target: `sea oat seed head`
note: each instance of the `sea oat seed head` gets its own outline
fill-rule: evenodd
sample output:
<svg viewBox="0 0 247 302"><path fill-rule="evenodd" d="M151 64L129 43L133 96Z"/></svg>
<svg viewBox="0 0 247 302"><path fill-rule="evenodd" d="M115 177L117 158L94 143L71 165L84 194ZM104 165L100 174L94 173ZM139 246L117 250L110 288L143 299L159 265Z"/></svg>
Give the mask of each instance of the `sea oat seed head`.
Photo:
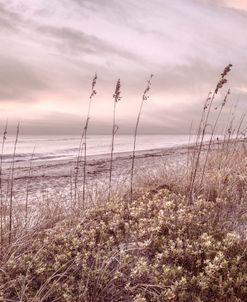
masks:
<svg viewBox="0 0 247 302"><path fill-rule="evenodd" d="M121 100L120 93L121 95L120 87L121 89L121 84L120 79L118 79L115 90L115 93L113 95L114 100L116 103L120 101Z"/></svg>

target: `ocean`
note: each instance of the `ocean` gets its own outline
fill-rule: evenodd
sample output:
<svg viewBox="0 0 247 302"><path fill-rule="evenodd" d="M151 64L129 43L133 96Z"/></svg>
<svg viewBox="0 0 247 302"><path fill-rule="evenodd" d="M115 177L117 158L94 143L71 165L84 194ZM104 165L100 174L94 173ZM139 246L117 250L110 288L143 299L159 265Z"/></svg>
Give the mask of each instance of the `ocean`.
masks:
<svg viewBox="0 0 247 302"><path fill-rule="evenodd" d="M80 135L23 135L18 138L18 141L15 158L16 162L22 162L29 161L32 155L34 147L35 145L35 151L34 160L37 161L66 160L72 159L76 157L78 153L78 149L80 141ZM161 148L167 148L185 145L189 143L189 135L138 135L137 140L136 150L147 150ZM88 156L93 155L101 155L110 153L111 147L111 135L89 135L87 141L87 152ZM133 148L133 135L116 135L115 139L114 152L118 153L121 152L130 152ZM15 136L8 136L5 143L3 155L3 162L6 163L11 162L14 148ZM196 138L192 136L190 142L192 142Z"/></svg>

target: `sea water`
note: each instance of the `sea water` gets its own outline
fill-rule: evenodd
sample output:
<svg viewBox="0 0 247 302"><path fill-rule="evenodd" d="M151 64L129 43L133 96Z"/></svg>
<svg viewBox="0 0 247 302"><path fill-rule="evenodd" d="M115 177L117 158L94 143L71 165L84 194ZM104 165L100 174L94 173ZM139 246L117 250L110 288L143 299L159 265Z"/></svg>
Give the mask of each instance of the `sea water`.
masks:
<svg viewBox="0 0 247 302"><path fill-rule="evenodd" d="M22 162L29 161L35 147L34 157L32 158L36 161L67 160L75 158L77 156L81 138L80 135L23 135L18 138L16 149L15 162ZM189 139L189 135L138 135L137 139L136 148L137 151L142 150L177 147L191 143L196 139L192 135ZM111 149L111 135L89 135L87 138L87 155L101 155L110 153ZM121 152L128 152L133 150L133 135L115 135L114 152L118 153ZM7 163L12 161L15 141L15 136L8 136L5 142L3 154L3 162Z"/></svg>

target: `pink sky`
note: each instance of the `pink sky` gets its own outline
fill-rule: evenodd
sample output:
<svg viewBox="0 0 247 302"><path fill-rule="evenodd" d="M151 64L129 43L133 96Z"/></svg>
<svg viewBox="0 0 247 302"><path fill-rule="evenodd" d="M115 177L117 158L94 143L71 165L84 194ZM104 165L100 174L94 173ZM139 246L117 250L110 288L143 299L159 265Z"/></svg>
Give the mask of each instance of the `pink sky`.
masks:
<svg viewBox="0 0 247 302"><path fill-rule="evenodd" d="M186 133L192 120L196 120L208 91L213 88L222 69L230 62L234 65L228 84L232 87L232 100L240 98L240 107L244 107L247 90L247 41L246 37L247 19L247 1L214 0L159 0L147 1L127 0L123 1L117 0L0 0L0 101L1 125L8 117L10 124L15 125L20 119L23 133L80 133L87 106L91 80L96 72L98 73L97 94L93 104L90 131L94 133L106 133L110 131L111 115L113 103L112 95L116 81L120 77L122 84L122 101L118 106L117 118L122 133L132 132L135 117L146 80L152 72L154 76L149 102L145 105L140 129L144 133Z"/></svg>

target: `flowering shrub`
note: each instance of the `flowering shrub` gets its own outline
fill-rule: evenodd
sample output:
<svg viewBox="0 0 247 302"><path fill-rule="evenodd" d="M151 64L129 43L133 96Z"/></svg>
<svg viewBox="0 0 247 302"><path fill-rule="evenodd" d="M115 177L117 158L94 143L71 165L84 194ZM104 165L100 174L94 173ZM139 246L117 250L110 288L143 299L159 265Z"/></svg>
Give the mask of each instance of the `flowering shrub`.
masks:
<svg viewBox="0 0 247 302"><path fill-rule="evenodd" d="M33 238L29 245L8 257L2 264L0 275L0 297L5 301L130 301L136 302L153 301L246 301L247 293L247 258L246 239L243 233L239 233L230 216L224 221L220 218L225 208L226 200L219 199L215 202L205 201L203 197L199 197L192 205L188 205L185 196L165 189L151 192L134 201L128 206L123 202L109 203L103 206L87 210L81 219L81 223L75 226L69 221L65 221ZM240 221L246 223L246 217Z"/></svg>

